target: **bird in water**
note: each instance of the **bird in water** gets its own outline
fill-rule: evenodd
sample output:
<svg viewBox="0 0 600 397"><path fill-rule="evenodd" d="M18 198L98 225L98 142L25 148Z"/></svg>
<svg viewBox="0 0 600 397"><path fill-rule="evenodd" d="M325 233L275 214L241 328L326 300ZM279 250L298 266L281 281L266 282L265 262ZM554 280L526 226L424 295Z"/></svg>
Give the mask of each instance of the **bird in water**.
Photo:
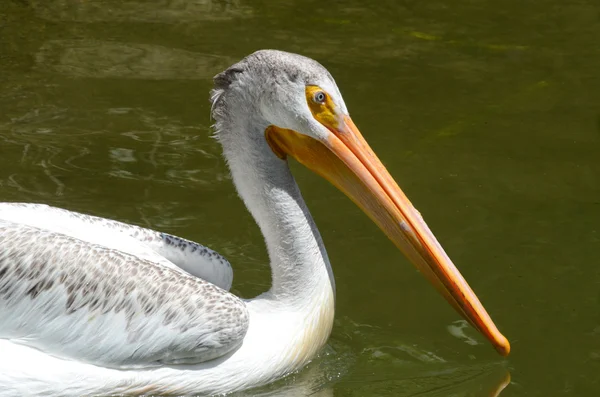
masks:
<svg viewBox="0 0 600 397"><path fill-rule="evenodd" d="M369 147L352 120L334 79L320 63L299 55L272 50L254 52L215 77L211 98L216 137L221 145L237 191L264 235L272 274L271 289L252 299L241 299L229 292L233 275L229 262L212 250L185 239L123 223L38 204L0 203L0 395L175 394L224 394L267 384L305 366L325 345L333 327L336 286L326 248L287 164L291 157L323 177L352 198L464 318L490 341L499 353L506 356L511 348L416 210Z"/></svg>

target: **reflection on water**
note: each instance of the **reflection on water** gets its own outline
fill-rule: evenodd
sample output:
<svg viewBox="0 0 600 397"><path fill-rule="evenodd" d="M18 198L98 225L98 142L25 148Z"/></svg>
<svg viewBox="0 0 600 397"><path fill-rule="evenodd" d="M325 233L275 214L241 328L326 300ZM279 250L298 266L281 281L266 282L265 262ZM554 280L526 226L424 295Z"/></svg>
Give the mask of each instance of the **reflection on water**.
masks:
<svg viewBox="0 0 600 397"><path fill-rule="evenodd" d="M322 364L332 365L325 361L320 365L311 365L299 373L266 387L245 392L233 394L240 397L251 396L271 397L280 396L332 396L342 393L347 396L382 395L392 395L400 397L418 396L431 397L498 397L510 382L510 374L506 369L495 367L452 367L436 370L422 371L413 376L404 374L400 379L369 379L368 375L356 381L344 380L345 373L334 374L334 380L326 375L331 368Z"/></svg>
<svg viewBox="0 0 600 397"><path fill-rule="evenodd" d="M497 397L510 383L510 373L504 365L496 363L484 363L464 365L450 363L432 352L424 350L413 344L400 343L393 346L373 346L381 336L379 330L367 325L354 323L345 318L336 321L336 325L357 337L367 346L359 354L342 338L333 338L324 352L305 369L271 385L245 392L235 394L235 396L325 396L342 395L346 396L383 395L391 395L401 397L417 396L434 397Z"/></svg>

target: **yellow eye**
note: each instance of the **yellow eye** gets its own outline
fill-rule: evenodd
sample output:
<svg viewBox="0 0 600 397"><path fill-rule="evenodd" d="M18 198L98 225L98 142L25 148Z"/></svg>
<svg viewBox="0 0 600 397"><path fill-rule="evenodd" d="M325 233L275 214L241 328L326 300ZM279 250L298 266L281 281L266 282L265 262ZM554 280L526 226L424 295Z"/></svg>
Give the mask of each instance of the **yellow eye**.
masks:
<svg viewBox="0 0 600 397"><path fill-rule="evenodd" d="M335 105L332 99L324 90L317 86L306 86L306 98L310 109L313 115L313 117L326 127L330 129L335 129L338 127L339 123Z"/></svg>

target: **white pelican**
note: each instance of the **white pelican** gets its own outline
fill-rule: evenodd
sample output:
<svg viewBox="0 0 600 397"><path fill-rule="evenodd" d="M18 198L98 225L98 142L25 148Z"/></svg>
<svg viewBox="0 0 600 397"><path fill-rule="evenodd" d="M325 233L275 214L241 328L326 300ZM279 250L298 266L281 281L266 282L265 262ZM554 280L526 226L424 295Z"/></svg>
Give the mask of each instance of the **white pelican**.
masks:
<svg viewBox="0 0 600 397"><path fill-rule="evenodd" d="M216 132L239 194L264 234L272 272L272 288L254 299L243 300L227 292L233 279L230 265L222 256L198 244L151 230L42 205L6 203L0 204L0 396L16 395L157 394L223 394L266 384L305 366L326 343L334 320L335 288L331 267L322 239L288 167L287 158L292 157L333 183L363 209L459 312L505 356L511 348L422 219L362 137L352 120L333 78L322 65L306 57L268 49L252 54L215 77L211 100Z"/></svg>

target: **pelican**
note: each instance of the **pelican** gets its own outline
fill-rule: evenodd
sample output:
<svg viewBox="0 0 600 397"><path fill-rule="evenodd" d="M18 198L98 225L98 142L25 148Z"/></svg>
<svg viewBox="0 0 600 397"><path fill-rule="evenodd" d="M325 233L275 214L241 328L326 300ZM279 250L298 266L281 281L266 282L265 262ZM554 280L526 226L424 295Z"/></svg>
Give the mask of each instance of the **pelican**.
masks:
<svg viewBox="0 0 600 397"><path fill-rule="evenodd" d="M0 207L0 396L18 395L161 394L225 394L266 384L304 367L328 341L334 319L335 285L330 262L320 235L289 168L288 159L293 158L326 179L353 199L468 322L488 339L500 354L508 355L510 346L423 220L363 138L351 118L334 79L322 65L307 57L274 50L257 51L215 76L211 98L215 132L239 194L264 235L272 274L271 289L249 301L229 294L233 275L229 261L200 244L148 229L39 204L1 203Z"/></svg>

